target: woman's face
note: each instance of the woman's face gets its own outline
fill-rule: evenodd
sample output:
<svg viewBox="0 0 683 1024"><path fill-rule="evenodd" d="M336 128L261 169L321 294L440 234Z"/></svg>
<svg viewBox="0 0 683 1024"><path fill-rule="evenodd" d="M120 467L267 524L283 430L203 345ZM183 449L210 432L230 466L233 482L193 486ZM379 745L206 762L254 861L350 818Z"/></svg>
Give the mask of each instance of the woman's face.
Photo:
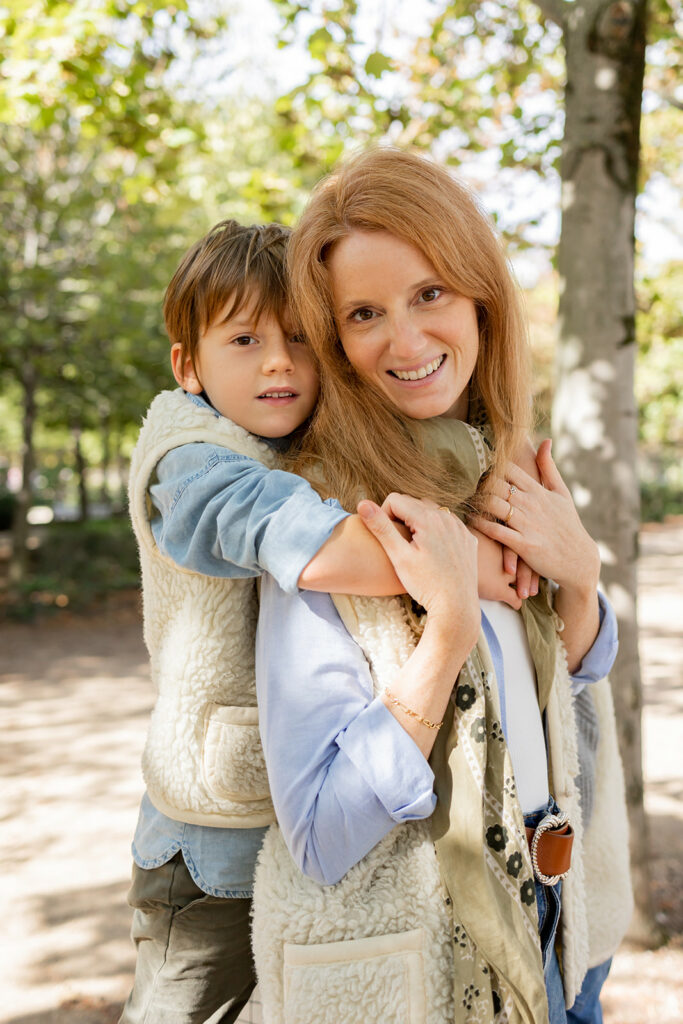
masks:
<svg viewBox="0 0 683 1024"><path fill-rule="evenodd" d="M479 342L476 310L472 300L458 294L449 288L419 249L387 232L355 230L335 245L327 259L339 336L347 357L359 374L374 381L402 413L420 420L442 415L466 419L468 407L468 385L476 364Z"/></svg>

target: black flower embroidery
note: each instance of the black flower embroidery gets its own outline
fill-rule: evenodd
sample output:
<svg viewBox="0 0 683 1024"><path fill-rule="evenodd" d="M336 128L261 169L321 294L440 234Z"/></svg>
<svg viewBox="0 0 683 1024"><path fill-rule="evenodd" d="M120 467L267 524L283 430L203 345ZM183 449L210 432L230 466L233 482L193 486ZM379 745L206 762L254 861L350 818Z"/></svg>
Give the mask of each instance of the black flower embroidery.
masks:
<svg viewBox="0 0 683 1024"><path fill-rule="evenodd" d="M472 984L466 987L464 991L464 996L462 1002L463 1006L468 1010L472 1009L473 1002L475 998L479 997L481 991Z"/></svg>
<svg viewBox="0 0 683 1024"><path fill-rule="evenodd" d="M467 947L466 933L463 927L456 924L454 932L454 943L462 949L464 949Z"/></svg>
<svg viewBox="0 0 683 1024"><path fill-rule="evenodd" d="M515 878L518 877L523 865L523 859L520 852L516 851L508 857L506 864L508 873Z"/></svg>
<svg viewBox="0 0 683 1024"><path fill-rule="evenodd" d="M504 786L504 790L505 794L512 797L516 795L516 784L513 776L509 776L505 778Z"/></svg>
<svg viewBox="0 0 683 1024"><path fill-rule="evenodd" d="M529 879L522 883L520 890L521 901L527 905L532 905L535 899L535 886L532 880Z"/></svg>
<svg viewBox="0 0 683 1024"><path fill-rule="evenodd" d="M468 684L462 684L458 686L455 697L455 702L458 708L462 711L468 711L473 705L476 698L476 692L474 688Z"/></svg>
<svg viewBox="0 0 683 1024"><path fill-rule="evenodd" d="M484 742L486 735L486 725L484 717L479 717L473 723L470 730L472 738L476 742Z"/></svg>
<svg viewBox="0 0 683 1024"><path fill-rule="evenodd" d="M496 741L503 742L504 738L501 723L494 721L491 727L491 736L492 740Z"/></svg>
<svg viewBox="0 0 683 1024"><path fill-rule="evenodd" d="M486 834L486 841L490 848L499 852L504 850L508 840L508 833L504 826L497 824L488 828Z"/></svg>

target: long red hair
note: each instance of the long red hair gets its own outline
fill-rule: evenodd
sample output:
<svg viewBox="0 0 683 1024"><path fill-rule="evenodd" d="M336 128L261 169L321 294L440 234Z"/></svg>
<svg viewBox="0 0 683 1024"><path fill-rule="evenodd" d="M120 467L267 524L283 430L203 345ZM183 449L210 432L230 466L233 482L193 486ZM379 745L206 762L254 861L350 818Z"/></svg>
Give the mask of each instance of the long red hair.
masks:
<svg viewBox="0 0 683 1024"><path fill-rule="evenodd" d="M532 415L527 338L518 289L497 234L472 192L443 168L421 156L389 148L375 148L350 159L318 185L291 238L288 254L292 309L320 364L321 394L317 411L292 465L309 477L320 476L314 466L324 466L325 491L352 508L360 495L381 501L390 490L399 490L455 507L465 496L458 482L445 478L442 467L424 453L414 421L400 413L383 393L352 368L340 343L334 315L327 258L336 243L354 230L388 232L416 246L450 287L474 301L479 323L479 354L470 386L470 411L483 409L495 440L494 467L501 467L528 434Z"/></svg>

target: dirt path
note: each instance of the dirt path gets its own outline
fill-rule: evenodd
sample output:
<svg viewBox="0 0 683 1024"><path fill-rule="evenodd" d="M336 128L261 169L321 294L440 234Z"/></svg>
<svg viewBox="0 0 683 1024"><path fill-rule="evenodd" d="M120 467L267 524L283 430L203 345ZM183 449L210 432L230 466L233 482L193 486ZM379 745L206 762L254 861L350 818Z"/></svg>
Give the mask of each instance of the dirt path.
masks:
<svg viewBox="0 0 683 1024"><path fill-rule="evenodd" d="M89 617L61 616L37 627L5 626L0 630L2 751L0 799L0 890L5 915L0 937L1 1024L114 1024L130 983L134 956L128 939L129 915L125 900L129 867L129 849L141 787L139 764L150 700L146 657L135 607L128 602ZM671 527L643 531L640 583L641 650L646 684L645 743L648 809L652 819L652 858L659 922L673 936L667 947L652 953L626 949L618 953L604 996L605 1024L679 1024L683 1019L683 785L681 778L683 729L683 524Z"/></svg>

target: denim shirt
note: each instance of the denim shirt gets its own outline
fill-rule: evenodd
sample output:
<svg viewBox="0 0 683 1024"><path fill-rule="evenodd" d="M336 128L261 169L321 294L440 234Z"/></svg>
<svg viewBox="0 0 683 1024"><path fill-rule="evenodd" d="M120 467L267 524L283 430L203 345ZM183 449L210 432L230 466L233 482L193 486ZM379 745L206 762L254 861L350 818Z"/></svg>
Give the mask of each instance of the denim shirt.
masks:
<svg viewBox="0 0 683 1024"><path fill-rule="evenodd" d="M290 473L270 469L255 460L215 444L190 443L171 450L159 461L149 492L159 514L150 523L159 550L180 566L211 577L256 577L268 570L288 594L298 592L297 582L302 570L321 548L339 522L348 515L334 499L323 501L305 480ZM251 895L253 868L266 829L226 829L192 825L173 820L156 809L145 793L142 801L131 853L137 865L147 869L159 867L181 850L191 875L201 890L218 897L242 897ZM187 393L188 400L203 408L212 408L204 398ZM286 439L263 439L277 449L286 446Z"/></svg>

